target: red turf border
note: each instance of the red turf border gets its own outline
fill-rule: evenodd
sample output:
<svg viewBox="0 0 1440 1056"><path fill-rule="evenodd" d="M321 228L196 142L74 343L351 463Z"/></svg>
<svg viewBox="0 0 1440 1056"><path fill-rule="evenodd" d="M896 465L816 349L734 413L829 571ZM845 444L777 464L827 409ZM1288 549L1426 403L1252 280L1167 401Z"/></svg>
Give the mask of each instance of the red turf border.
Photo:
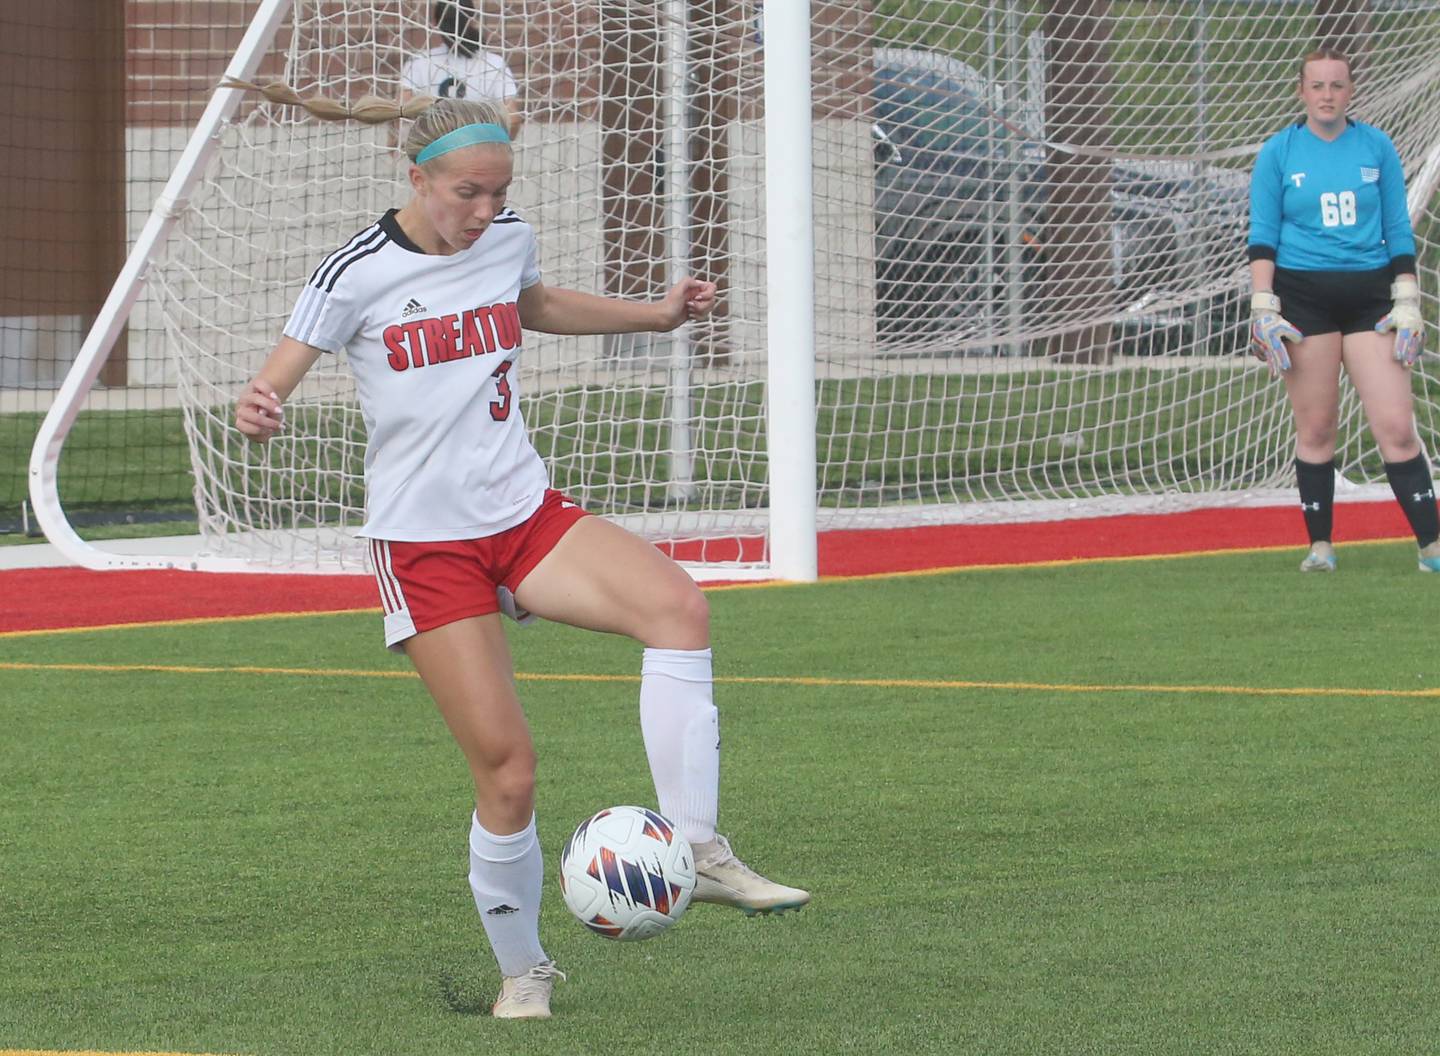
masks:
<svg viewBox="0 0 1440 1056"><path fill-rule="evenodd" d="M1047 522L828 532L819 539L819 568L823 577L843 577L945 568L1237 550L1305 544L1302 521L1292 506L1201 510L1159 515L1132 515ZM213 574L175 571L94 572L74 567L0 571L0 633L226 617L378 608L373 580L367 576L291 576L267 574ZM1408 537L1409 531L1399 507L1388 501L1344 504L1337 508L1337 542Z"/></svg>

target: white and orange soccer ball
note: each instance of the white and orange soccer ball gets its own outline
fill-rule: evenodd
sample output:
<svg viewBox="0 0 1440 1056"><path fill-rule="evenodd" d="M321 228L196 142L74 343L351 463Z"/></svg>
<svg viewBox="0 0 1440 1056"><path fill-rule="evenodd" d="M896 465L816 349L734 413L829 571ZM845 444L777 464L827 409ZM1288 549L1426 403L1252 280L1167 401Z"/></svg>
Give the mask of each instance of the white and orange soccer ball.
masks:
<svg viewBox="0 0 1440 1056"><path fill-rule="evenodd" d="M602 810L580 824L565 845L560 858L559 879L566 906L590 930L607 937L624 941L647 939L672 926L689 906L697 881L692 847L670 821L655 811L640 807L618 806Z"/></svg>

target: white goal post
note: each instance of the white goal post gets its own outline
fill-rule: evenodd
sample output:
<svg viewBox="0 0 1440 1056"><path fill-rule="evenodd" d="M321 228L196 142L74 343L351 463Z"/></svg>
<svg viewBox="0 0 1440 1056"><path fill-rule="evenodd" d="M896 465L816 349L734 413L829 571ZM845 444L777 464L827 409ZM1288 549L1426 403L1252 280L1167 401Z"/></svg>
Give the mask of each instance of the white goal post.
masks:
<svg viewBox="0 0 1440 1056"><path fill-rule="evenodd" d="M1405 164L1427 323L1436 324L1440 92L1440 0L1179 0L1139 6L1080 0L920 3L895 0L472 0L483 47L501 57L518 82L523 115L511 203L536 226L547 283L652 298L684 271L717 281L725 306L716 319L671 335L615 339L526 336L523 413L558 488L672 550L698 577L815 579L817 532L1263 501L1291 485L1291 436L1284 393L1246 353L1244 238L1249 166L1263 140L1298 115L1297 60L1320 39L1353 52L1359 86L1352 113L1392 136ZM289 434L259 449L232 428L231 401L273 345L299 286L318 260L405 195L394 128L329 123L214 86L198 126L131 137L169 177L40 429L30 459L30 493L39 525L72 561L94 568L184 567L203 570L362 571L363 429L343 357L326 357L291 399ZM117 555L82 538L67 514L64 445L77 423L139 392L163 392L180 410L195 490L201 554ZM345 100L399 94L406 59L446 44L427 0L263 0L228 56L226 76L285 80L301 92ZM1344 397L1340 470L1357 485L1383 479L1356 400ZM1440 397L1426 356L1416 374L1417 422L1428 450L1440 424ZM131 368L125 392L102 392L95 380L129 319ZM176 17L204 18L206 3L169 0Z"/></svg>
<svg viewBox="0 0 1440 1056"><path fill-rule="evenodd" d="M67 516L59 494L60 456L64 441L86 401L142 290L148 269L164 244L176 220L189 205L190 194L219 145L219 129L235 114L244 93L235 89L217 88L158 199L37 433L30 460L30 494L36 519L49 541L74 563L93 569L186 567L210 571L253 571L252 563L243 558L211 556L128 556L103 550L82 539ZM255 75L291 0L263 0L226 73L241 81Z"/></svg>

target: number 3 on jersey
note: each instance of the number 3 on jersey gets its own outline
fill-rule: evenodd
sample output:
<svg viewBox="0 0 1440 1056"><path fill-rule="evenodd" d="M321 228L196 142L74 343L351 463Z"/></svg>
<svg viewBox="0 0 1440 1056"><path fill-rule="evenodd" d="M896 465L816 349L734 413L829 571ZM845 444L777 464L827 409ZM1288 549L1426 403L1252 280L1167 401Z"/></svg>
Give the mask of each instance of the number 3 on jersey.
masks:
<svg viewBox="0 0 1440 1056"><path fill-rule="evenodd" d="M1343 191L1338 194L1330 192L1321 193L1320 204L1322 224L1326 227L1353 226L1357 219L1355 194L1350 191Z"/></svg>
<svg viewBox="0 0 1440 1056"><path fill-rule="evenodd" d="M507 376L514 363L508 359L502 362L492 374L496 381L496 392L499 398L489 404L489 409L492 419L496 421L504 421L508 419L511 411L513 394Z"/></svg>

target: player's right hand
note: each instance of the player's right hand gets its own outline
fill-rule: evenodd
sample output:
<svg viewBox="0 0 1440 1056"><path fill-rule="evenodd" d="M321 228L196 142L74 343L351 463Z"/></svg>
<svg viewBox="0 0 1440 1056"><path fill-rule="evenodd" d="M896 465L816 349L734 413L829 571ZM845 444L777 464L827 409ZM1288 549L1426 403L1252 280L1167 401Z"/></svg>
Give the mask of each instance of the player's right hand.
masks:
<svg viewBox="0 0 1440 1056"><path fill-rule="evenodd" d="M1297 343L1303 339L1301 332L1282 317L1280 299L1272 292L1254 292L1251 299L1251 348L1254 355L1268 364L1273 377L1289 369L1291 364L1285 341Z"/></svg>
<svg viewBox="0 0 1440 1056"><path fill-rule="evenodd" d="M239 431L253 441L266 442L283 428L284 420L283 404L270 385L261 378L256 378L250 382L237 399L235 421Z"/></svg>

